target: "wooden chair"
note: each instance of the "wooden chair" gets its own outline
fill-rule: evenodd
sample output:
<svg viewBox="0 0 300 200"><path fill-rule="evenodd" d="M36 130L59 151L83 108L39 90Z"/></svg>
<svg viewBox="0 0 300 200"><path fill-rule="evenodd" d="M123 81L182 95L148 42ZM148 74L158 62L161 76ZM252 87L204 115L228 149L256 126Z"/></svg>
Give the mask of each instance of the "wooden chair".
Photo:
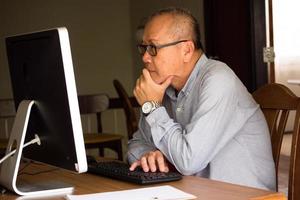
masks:
<svg viewBox="0 0 300 200"><path fill-rule="evenodd" d="M0 154L4 154L7 147L9 134L10 133L9 120L14 118L16 114L14 103L13 99L0 99L0 120L2 120L4 126L2 130L0 142Z"/></svg>
<svg viewBox="0 0 300 200"><path fill-rule="evenodd" d="M290 159L290 166L289 179L288 196L289 200L296 200L300 199L300 137L300 102L299 104L296 113L295 121L294 126L292 142L292 147Z"/></svg>
<svg viewBox="0 0 300 200"><path fill-rule="evenodd" d="M273 83L275 84L268 84L260 88L253 93L253 97L260 106L261 107L267 121L271 136L272 150L275 163L276 171L276 178L277 184L278 182L278 167L281 147L283 136L285 129L288 116L290 111L295 110L296 114L294 124L291 153L290 158L289 184L288 189L288 199L293 200L300 199L300 141L299 137L300 127L300 99L289 89L284 85ZM277 185L277 191L278 189L278 184Z"/></svg>
<svg viewBox="0 0 300 200"><path fill-rule="evenodd" d="M99 148L99 155L103 157L104 155L104 148L109 148L113 150L117 153L119 160L123 160L122 143L122 136L117 134L107 133L102 133L102 129L101 116L102 112L108 109L109 99L107 95L101 94L96 94L92 95L80 95L78 98L80 110L81 115L92 114L96 115L96 122L97 120L96 128L96 132L92 133L84 133L85 147L88 148Z"/></svg>
<svg viewBox="0 0 300 200"><path fill-rule="evenodd" d="M121 101L121 104L125 114L126 118L127 131L128 139L131 139L134 133L138 128L138 118L137 118L135 109L136 107L140 107L135 98L133 97L129 97L126 91L120 82L120 81L116 80L113 80L113 84Z"/></svg>

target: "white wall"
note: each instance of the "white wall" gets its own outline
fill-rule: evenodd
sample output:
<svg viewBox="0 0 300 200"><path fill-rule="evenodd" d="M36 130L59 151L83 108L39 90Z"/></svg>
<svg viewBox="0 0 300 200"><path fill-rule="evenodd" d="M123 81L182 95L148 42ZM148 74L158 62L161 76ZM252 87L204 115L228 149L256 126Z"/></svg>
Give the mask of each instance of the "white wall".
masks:
<svg viewBox="0 0 300 200"><path fill-rule="evenodd" d="M300 85L290 84L286 82L289 80L300 80L300 42L299 37L300 25L297 20L300 18L300 14L298 11L300 4L300 2L296 0L285 0L287 1L273 0L273 29L274 39L275 61L275 74L276 82L280 83L285 85L293 91L296 95L300 97ZM289 131L293 129L294 120L295 112L292 112L287 123L287 130Z"/></svg>
<svg viewBox="0 0 300 200"><path fill-rule="evenodd" d="M118 78L123 82L126 87L132 85L132 58L130 49L131 39L129 12L129 2L126 0L119 1L103 0L91 0L87 1L81 0L53 0L49 1L31 0L22 1L14 0L1 0L0 9L0 23L1 27L0 32L0 98L8 97L12 97L8 68L6 57L4 41L5 36L54 27L62 26L66 26L69 31L72 52L77 83L78 93L83 94L99 92L106 92L110 95L116 95L112 83L112 78Z"/></svg>

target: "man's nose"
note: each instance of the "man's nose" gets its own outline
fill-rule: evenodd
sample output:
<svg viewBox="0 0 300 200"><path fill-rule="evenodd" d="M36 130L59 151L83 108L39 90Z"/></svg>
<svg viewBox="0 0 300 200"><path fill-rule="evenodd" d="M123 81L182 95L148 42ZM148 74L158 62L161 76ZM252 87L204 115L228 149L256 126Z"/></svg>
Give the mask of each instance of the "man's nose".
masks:
<svg viewBox="0 0 300 200"><path fill-rule="evenodd" d="M144 54L142 57L142 59L144 63L148 63L151 62L151 56L146 50Z"/></svg>

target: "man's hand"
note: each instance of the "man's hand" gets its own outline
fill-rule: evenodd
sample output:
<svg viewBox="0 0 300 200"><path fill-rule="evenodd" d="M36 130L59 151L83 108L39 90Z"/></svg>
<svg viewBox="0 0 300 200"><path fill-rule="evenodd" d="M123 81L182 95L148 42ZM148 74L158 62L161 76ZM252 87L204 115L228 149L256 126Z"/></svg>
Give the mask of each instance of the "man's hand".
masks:
<svg viewBox="0 0 300 200"><path fill-rule="evenodd" d="M142 75L137 79L135 88L133 92L133 93L137 100L140 105L142 105L147 101L156 101L161 103L166 89L171 83L173 77L169 76L165 81L160 84L155 83L151 77L149 72L147 69L143 69Z"/></svg>
<svg viewBox="0 0 300 200"><path fill-rule="evenodd" d="M168 172L169 170L169 168L166 160L163 154L158 150L154 151L151 151L147 153L140 158L140 160L134 162L130 167L130 171L134 171L136 167L141 166L144 172L149 172L149 169L151 172L155 172L158 170L161 172Z"/></svg>

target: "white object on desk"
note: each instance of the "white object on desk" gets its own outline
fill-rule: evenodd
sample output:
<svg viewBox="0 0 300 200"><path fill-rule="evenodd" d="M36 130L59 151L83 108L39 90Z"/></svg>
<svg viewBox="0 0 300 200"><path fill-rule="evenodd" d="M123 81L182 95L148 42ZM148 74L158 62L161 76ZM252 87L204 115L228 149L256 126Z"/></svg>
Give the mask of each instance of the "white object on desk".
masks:
<svg viewBox="0 0 300 200"><path fill-rule="evenodd" d="M194 199L197 197L195 196L184 192L174 187L167 185L165 186L161 186L144 188L136 189L126 190L111 192L98 193L83 195L67 195L65 199L72 200L121 200L119 199L126 200L183 200Z"/></svg>
<svg viewBox="0 0 300 200"><path fill-rule="evenodd" d="M292 79L286 81L290 84L293 84L300 85L300 80Z"/></svg>

